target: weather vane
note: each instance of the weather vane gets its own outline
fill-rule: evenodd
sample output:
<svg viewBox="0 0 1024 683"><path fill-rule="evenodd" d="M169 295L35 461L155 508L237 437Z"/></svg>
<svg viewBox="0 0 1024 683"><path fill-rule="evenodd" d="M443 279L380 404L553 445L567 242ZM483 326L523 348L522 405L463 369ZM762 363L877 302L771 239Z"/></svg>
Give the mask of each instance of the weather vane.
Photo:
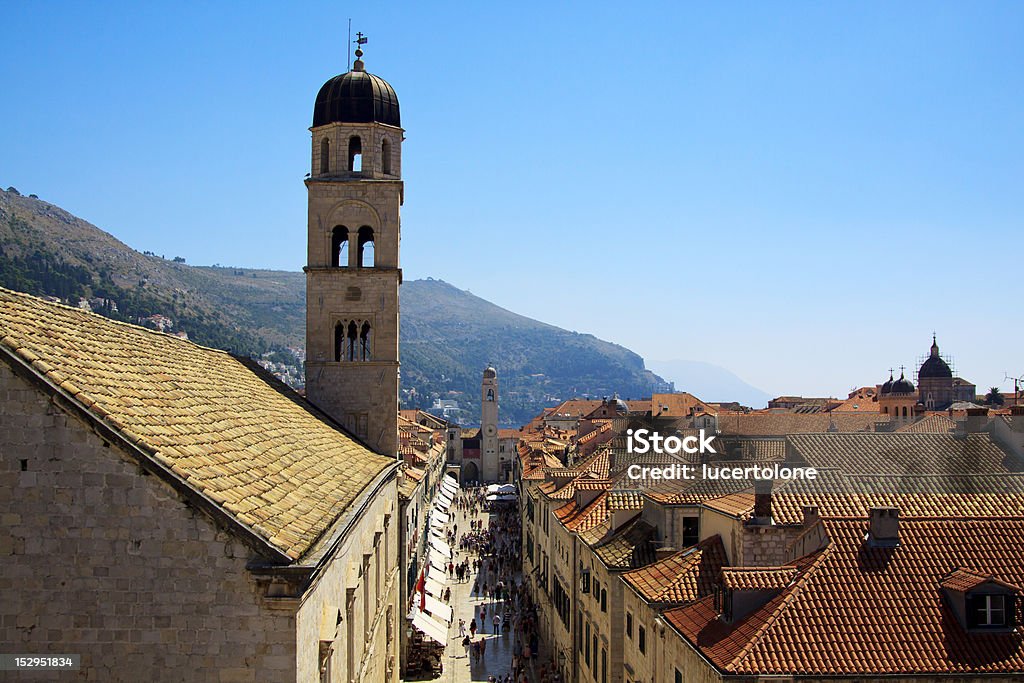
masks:
<svg viewBox="0 0 1024 683"><path fill-rule="evenodd" d="M357 32L357 39L353 42L357 45L355 52L356 61L353 65L354 70L359 71L363 70L363 65L361 59L364 53L360 47L368 42L368 38L361 32Z"/></svg>

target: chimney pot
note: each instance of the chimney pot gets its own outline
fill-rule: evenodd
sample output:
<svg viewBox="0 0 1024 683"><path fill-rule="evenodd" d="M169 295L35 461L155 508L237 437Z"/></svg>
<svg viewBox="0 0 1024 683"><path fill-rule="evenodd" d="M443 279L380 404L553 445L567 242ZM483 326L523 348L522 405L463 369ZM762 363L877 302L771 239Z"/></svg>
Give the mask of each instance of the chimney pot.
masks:
<svg viewBox="0 0 1024 683"><path fill-rule="evenodd" d="M818 506L803 506L802 510L803 512L803 524L804 528L808 528L817 523L820 519L820 515Z"/></svg>
<svg viewBox="0 0 1024 683"><path fill-rule="evenodd" d="M770 524L771 518L772 490L773 484L773 480L765 480L757 479L754 484L755 494L753 517L752 522L759 523Z"/></svg>
<svg viewBox="0 0 1024 683"><path fill-rule="evenodd" d="M877 507L870 509L869 518L868 540L871 545L878 547L896 547L899 543L899 509L894 507Z"/></svg>

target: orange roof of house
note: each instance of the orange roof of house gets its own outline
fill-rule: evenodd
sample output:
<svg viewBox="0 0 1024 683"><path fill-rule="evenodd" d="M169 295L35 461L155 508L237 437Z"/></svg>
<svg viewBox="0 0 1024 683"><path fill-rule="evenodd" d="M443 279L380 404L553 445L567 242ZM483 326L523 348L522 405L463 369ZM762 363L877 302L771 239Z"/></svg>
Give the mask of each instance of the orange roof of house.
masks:
<svg viewBox="0 0 1024 683"><path fill-rule="evenodd" d="M687 392L679 392L675 393L657 393L652 396L648 410L652 410L652 415L656 416L660 415L667 416L685 417L694 412L716 413L716 409Z"/></svg>
<svg viewBox="0 0 1024 683"><path fill-rule="evenodd" d="M718 428L723 435L767 436L782 436L791 434L820 433L827 432L831 423L841 432L851 432L874 431L874 423L891 421L891 416L875 413L845 412L830 414L826 412L808 413L798 413L783 411L759 411L748 413L718 413Z"/></svg>
<svg viewBox="0 0 1024 683"><path fill-rule="evenodd" d="M895 432L904 433L948 433L953 431L956 425L954 420L945 414L930 414L910 424L898 428Z"/></svg>
<svg viewBox="0 0 1024 683"><path fill-rule="evenodd" d="M719 620L711 597L665 612L666 621L722 673L744 675L863 676L932 674L977 676L982 673L1024 673L1024 651L1019 632L968 632L963 628L945 599L940 583L957 567L969 567L972 573L996 577L1010 585L1020 585L1024 579L1024 520L900 520L900 544L894 548L875 548L864 545L865 520L824 520L830 543L824 550L794 563L798 567L794 580L773 599L732 625Z"/></svg>
<svg viewBox="0 0 1024 683"><path fill-rule="evenodd" d="M940 581L940 585L944 588L959 592L965 592L987 583L993 583L1017 592L1021 592L1021 587L1000 580L993 576L982 574L962 567L956 569Z"/></svg>
<svg viewBox="0 0 1024 683"><path fill-rule="evenodd" d="M799 572L795 566L773 567L758 567L727 567L722 570L722 584L725 588L735 590L780 590L786 587L795 579Z"/></svg>
<svg viewBox="0 0 1024 683"><path fill-rule="evenodd" d="M716 534L692 547L641 568L626 572L622 576L626 583L648 602L663 605L679 605L696 600L712 593L723 566L727 563L726 552L720 536Z"/></svg>

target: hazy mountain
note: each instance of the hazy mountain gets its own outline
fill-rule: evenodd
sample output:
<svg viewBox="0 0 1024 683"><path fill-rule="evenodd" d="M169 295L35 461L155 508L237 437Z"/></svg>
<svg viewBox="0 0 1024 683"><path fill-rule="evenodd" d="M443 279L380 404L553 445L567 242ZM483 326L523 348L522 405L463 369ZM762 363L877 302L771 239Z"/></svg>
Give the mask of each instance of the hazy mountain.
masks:
<svg viewBox="0 0 1024 683"><path fill-rule="evenodd" d="M725 368L701 361L685 360L651 360L646 363L652 370L673 383L677 391L686 391L706 401L736 401L753 408L764 408L773 396L749 384Z"/></svg>
<svg viewBox="0 0 1024 683"><path fill-rule="evenodd" d="M301 359L304 343L305 277L303 273L217 266L193 267L172 255L142 254L85 221L47 202L10 191L0 193L0 286L58 298L73 305L83 305L110 317L186 335L195 342L258 358L293 385L301 385ZM518 426L559 398L618 394L633 399L667 388L660 378L644 368L643 358L623 347L517 315L439 280L408 281L401 286L401 342L403 405L429 408L437 398L457 401L463 410L459 417L468 424L479 420L479 382L483 368L492 362L500 374L502 423Z"/></svg>

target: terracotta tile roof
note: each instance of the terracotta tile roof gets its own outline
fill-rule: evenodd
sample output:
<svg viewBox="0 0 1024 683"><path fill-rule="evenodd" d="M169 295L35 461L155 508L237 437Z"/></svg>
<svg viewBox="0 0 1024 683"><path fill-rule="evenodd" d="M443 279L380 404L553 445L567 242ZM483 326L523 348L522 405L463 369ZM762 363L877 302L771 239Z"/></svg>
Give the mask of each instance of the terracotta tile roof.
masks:
<svg viewBox="0 0 1024 683"><path fill-rule="evenodd" d="M717 511L733 517L742 518L749 516L752 512L755 498L751 488L744 491L715 498L705 499L702 504L705 508Z"/></svg>
<svg viewBox="0 0 1024 683"><path fill-rule="evenodd" d="M0 345L55 388L74 398L94 420L108 426L149 455L158 466L219 506L238 522L294 560L304 555L378 475L396 463L394 459L377 455L340 431L297 395L249 362L177 338L0 288Z"/></svg>
<svg viewBox="0 0 1024 683"><path fill-rule="evenodd" d="M961 567L953 571L940 581L940 586L947 589L959 592L967 592L984 584L991 583L996 584L1019 593L1022 589L1018 586L1002 581L991 575L986 575Z"/></svg>
<svg viewBox="0 0 1024 683"><path fill-rule="evenodd" d="M503 428L498 430L498 439L509 439L520 438L521 434L521 429L513 429Z"/></svg>
<svg viewBox="0 0 1024 683"><path fill-rule="evenodd" d="M610 537L602 539L593 546L593 550L609 569L622 570L641 567L654 561L654 540L656 532L655 528L637 516L635 520L626 524Z"/></svg>
<svg viewBox="0 0 1024 683"><path fill-rule="evenodd" d="M821 552L803 559L810 564L799 566L796 580L771 601L732 625L718 619L710 597L665 613L666 620L721 671L732 674L828 676L939 675L979 676L984 673L1024 673L1024 649L1019 632L965 632L946 600L940 584L957 566L1019 587L1024 579L1024 520L906 520L900 519L900 545L895 548L866 548L864 538L866 521L823 521L832 543Z"/></svg>
<svg viewBox="0 0 1024 683"><path fill-rule="evenodd" d="M876 414L864 414L855 412L837 413L830 415L826 413L815 413L769 412L738 413L734 412L718 414L718 427L723 435L768 436L782 436L792 434L823 433L828 431L831 419L840 432L853 432L874 431L875 423L885 423L891 421L891 416Z"/></svg>
<svg viewBox="0 0 1024 683"><path fill-rule="evenodd" d="M602 478L608 478L610 473L610 458L608 449L603 447L581 462L569 469L569 471L579 474L592 474Z"/></svg>
<svg viewBox="0 0 1024 683"><path fill-rule="evenodd" d="M786 438L794 448L799 459L811 466L836 468L848 473L891 474L996 473L1024 469L1021 463L1008 463L1008 454L1000 449L987 433L970 434L963 438L956 438L951 434L884 433L847 434L830 433L793 435Z"/></svg>
<svg viewBox="0 0 1024 683"><path fill-rule="evenodd" d="M738 441L739 449L739 457L743 460L753 462L781 462L785 460L786 450L786 444L784 439L743 439Z"/></svg>
<svg viewBox="0 0 1024 683"><path fill-rule="evenodd" d="M1024 474L961 475L957 476L917 475L896 476L842 475L826 470L824 478L819 482L793 481L777 484L772 497L772 517L776 524L800 524L803 518L802 507L808 505L817 506L821 517L842 518L862 518L874 507L899 507L902 518L962 519L967 518L1024 518Z"/></svg>
<svg viewBox="0 0 1024 683"><path fill-rule="evenodd" d="M609 515L608 502L608 495L605 493L598 496L592 501L581 509L573 501L557 510L563 512L560 520L569 531L582 533L590 530L607 520Z"/></svg>
<svg viewBox="0 0 1024 683"><path fill-rule="evenodd" d="M545 416L550 418L565 417L571 417L578 418L583 416L592 412L603 403L600 399L593 400L587 399L569 399L548 410Z"/></svg>
<svg viewBox="0 0 1024 683"><path fill-rule="evenodd" d="M722 570L722 584L725 588L735 590L782 590L795 580L799 572L795 566L775 567L762 567L727 567Z"/></svg>
<svg viewBox="0 0 1024 683"><path fill-rule="evenodd" d="M691 506L697 505L706 500L745 490L750 487L750 483L744 480L736 479L719 479L715 480L698 478L690 481L680 480L664 481L643 491L643 495L653 501L663 505Z"/></svg>
<svg viewBox="0 0 1024 683"><path fill-rule="evenodd" d="M945 414L930 414L917 421L894 430L899 433L948 433L953 431L955 427L955 421Z"/></svg>
<svg viewBox="0 0 1024 683"><path fill-rule="evenodd" d="M607 491L612 484L611 480L605 479L587 479L582 477L575 480L573 484L575 490L584 491Z"/></svg>
<svg viewBox="0 0 1024 683"><path fill-rule="evenodd" d="M643 495L640 490L628 489L613 489L608 492L608 505L610 510L641 510L643 507Z"/></svg>
<svg viewBox="0 0 1024 683"><path fill-rule="evenodd" d="M723 567L727 562L726 552L720 536L716 534L692 547L638 569L622 573L623 580L648 602L660 606L672 606L681 605L711 594Z"/></svg>
<svg viewBox="0 0 1024 683"><path fill-rule="evenodd" d="M672 393L653 394L647 409L655 415L685 417L694 412L716 413L714 408L691 394L684 392Z"/></svg>
<svg viewBox="0 0 1024 683"><path fill-rule="evenodd" d="M578 444L585 444L603 435L612 430L612 425L610 421L603 421L603 423L597 428L576 439Z"/></svg>

